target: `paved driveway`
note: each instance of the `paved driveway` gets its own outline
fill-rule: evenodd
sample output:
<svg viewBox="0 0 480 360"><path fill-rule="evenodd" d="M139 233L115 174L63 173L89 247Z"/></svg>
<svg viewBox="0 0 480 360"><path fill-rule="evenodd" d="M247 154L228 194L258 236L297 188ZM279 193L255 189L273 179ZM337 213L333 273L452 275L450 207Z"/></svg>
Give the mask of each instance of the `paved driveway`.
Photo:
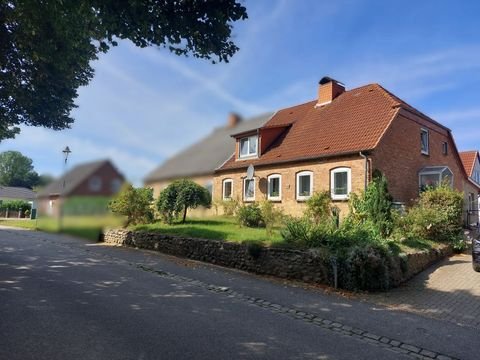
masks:
<svg viewBox="0 0 480 360"><path fill-rule="evenodd" d="M378 303L396 309L412 312L430 317L480 329L480 273L474 272L472 268L470 255L460 254L454 256L423 272L404 285L387 293L370 294L362 297L367 301Z"/></svg>

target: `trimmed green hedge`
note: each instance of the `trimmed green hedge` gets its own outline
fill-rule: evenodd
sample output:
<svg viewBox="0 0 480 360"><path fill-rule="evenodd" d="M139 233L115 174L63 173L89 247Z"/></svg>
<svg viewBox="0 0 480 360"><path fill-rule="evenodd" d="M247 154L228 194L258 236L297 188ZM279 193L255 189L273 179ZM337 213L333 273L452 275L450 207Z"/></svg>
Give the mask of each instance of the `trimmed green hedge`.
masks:
<svg viewBox="0 0 480 360"><path fill-rule="evenodd" d="M1 201L0 204L0 211L6 211L7 209L11 211L19 211L23 213L25 213L26 210L30 210L31 209L31 205L29 202L21 200L12 200L8 201Z"/></svg>

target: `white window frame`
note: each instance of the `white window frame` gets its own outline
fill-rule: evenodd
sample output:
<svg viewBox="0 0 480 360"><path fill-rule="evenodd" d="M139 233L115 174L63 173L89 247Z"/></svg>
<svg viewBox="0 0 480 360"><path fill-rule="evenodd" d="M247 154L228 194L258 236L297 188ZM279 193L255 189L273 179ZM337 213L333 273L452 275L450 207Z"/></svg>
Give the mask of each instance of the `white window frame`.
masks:
<svg viewBox="0 0 480 360"><path fill-rule="evenodd" d="M429 155L429 130L425 128L421 128L421 134L420 138L421 146L421 153L425 155ZM423 133L426 133L426 150L423 149L422 136Z"/></svg>
<svg viewBox="0 0 480 360"><path fill-rule="evenodd" d="M252 135L250 136L241 138L239 141L239 158L249 158L258 156L258 135ZM243 140L244 140L247 139L248 143L247 150L248 148L248 152L247 154L243 154L241 153L242 149L242 146L241 145ZM256 139L254 140L256 143L256 152L252 153L250 153L250 142L253 140L251 139Z"/></svg>
<svg viewBox="0 0 480 360"><path fill-rule="evenodd" d="M339 167L331 170L330 171L330 184L331 198L334 200L347 200L349 197L350 192L351 194L351 168L347 167ZM347 194L335 194L335 174L339 173L343 173L344 172L348 173L347 174Z"/></svg>
<svg viewBox="0 0 480 360"><path fill-rule="evenodd" d="M447 166L431 166L432 170L428 171L420 171L418 174L418 179L419 189L421 189L421 179L422 175L438 175L440 185L443 180L441 176L443 174L442 173L445 168L449 170L452 175L451 178L451 183L450 185L452 189L454 186L454 175L451 169ZM436 170L432 169L436 168Z"/></svg>
<svg viewBox="0 0 480 360"><path fill-rule="evenodd" d="M233 196L233 180L231 179L224 179L222 182L222 199L226 201L232 200ZM225 185L226 183L230 183L231 185L231 192L230 197L225 197Z"/></svg>
<svg viewBox="0 0 480 360"><path fill-rule="evenodd" d="M282 178L280 174L272 174L267 177L267 199L273 201L280 201L282 197ZM270 195L271 185L271 180L273 179L279 179L279 192L278 196L272 196Z"/></svg>
<svg viewBox="0 0 480 360"><path fill-rule="evenodd" d="M243 198L244 202L248 202L255 201L256 189L256 183L255 178L250 179L244 178L243 181ZM246 194L246 182L248 181L253 181L254 186L253 187L253 197L247 197Z"/></svg>
<svg viewBox="0 0 480 360"><path fill-rule="evenodd" d="M296 174L296 199L299 201L304 201L309 199L313 194L313 172L311 171L301 171ZM307 196L301 195L299 194L300 186L300 182L299 180L301 176L310 176L310 194Z"/></svg>

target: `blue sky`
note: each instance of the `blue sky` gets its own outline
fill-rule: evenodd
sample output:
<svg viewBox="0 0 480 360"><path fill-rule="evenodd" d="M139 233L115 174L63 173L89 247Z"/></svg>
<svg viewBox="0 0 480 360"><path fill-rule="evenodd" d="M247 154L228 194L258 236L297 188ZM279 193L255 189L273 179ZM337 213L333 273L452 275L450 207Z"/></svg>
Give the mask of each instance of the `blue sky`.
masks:
<svg viewBox="0 0 480 360"><path fill-rule="evenodd" d="M133 183L139 184L147 173L171 155L209 133L213 128L224 124L230 110L248 116L315 99L318 80L326 74L345 83L347 89L374 82L379 83L420 110L452 129L458 148L463 150L480 148L480 21L480 1L378 1L252 0L244 2L250 15L248 20L234 26L234 40L241 49L228 64L212 64L204 60L178 57L162 49L139 49L124 41L93 64L97 74L88 86L80 89L72 129L56 132L40 128L23 128L17 139L0 142L0 151L17 150L32 158L37 172L58 175L62 170L62 150L67 144L72 150L70 165L101 158L111 158Z"/></svg>

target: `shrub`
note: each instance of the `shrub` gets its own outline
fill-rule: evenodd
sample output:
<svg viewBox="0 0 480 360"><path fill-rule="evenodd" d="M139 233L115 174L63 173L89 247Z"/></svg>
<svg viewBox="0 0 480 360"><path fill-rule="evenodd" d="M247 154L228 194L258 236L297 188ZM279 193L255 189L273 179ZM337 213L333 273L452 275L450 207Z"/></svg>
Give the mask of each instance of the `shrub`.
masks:
<svg viewBox="0 0 480 360"><path fill-rule="evenodd" d="M426 191L422 192L418 201L413 207L409 209L405 217L399 220L399 226L402 231L404 237L411 238L418 238L444 242L457 242L462 236L462 225L463 195L462 193L452 189L448 186L443 185L437 188L428 188Z"/></svg>
<svg viewBox="0 0 480 360"><path fill-rule="evenodd" d="M329 191L324 191L320 192L316 192L308 199L306 203L307 209L305 215L319 225L320 222L330 221L332 215L331 204L331 197Z"/></svg>
<svg viewBox="0 0 480 360"><path fill-rule="evenodd" d="M261 210L258 204L254 203L255 204L245 205L239 206L237 212L236 216L238 221L240 225L250 227L258 227L263 224L263 220Z"/></svg>
<svg viewBox="0 0 480 360"><path fill-rule="evenodd" d="M153 200L153 189L147 188L135 188L130 184L125 184L115 199L109 202L109 209L115 214L126 216L126 220L125 227L132 225L149 223L153 221L153 212L151 207Z"/></svg>
<svg viewBox="0 0 480 360"><path fill-rule="evenodd" d="M390 281L393 265L393 261L391 253L385 247L378 244L370 244L366 246L355 246L350 249L340 261L340 282L343 288L351 290L387 290L392 286Z"/></svg>
<svg viewBox="0 0 480 360"><path fill-rule="evenodd" d="M378 230L383 237L389 236L393 229L392 210L392 198L388 191L388 186L387 181L384 175L378 172L375 172L373 181L368 186L365 192L360 196L352 194L350 201L351 217L357 221L360 222L368 220L377 227Z"/></svg>
<svg viewBox="0 0 480 360"><path fill-rule="evenodd" d="M157 204L157 208L165 221L170 224L182 213L182 223L185 223L188 208L195 208L199 206L205 206L207 207L211 205L211 196L207 189L188 179L181 179L173 182L166 187L160 194Z"/></svg>
<svg viewBox="0 0 480 360"><path fill-rule="evenodd" d="M231 199L227 200L223 200L221 204L223 209L223 214L227 216L231 216L235 215L238 209L239 205L239 201L235 199Z"/></svg>
<svg viewBox="0 0 480 360"><path fill-rule="evenodd" d="M262 218L265 225L266 231L268 236L271 236L273 232L273 228L281 221L283 217L283 213L280 209L276 209L274 205L271 201L266 200L261 202L260 206Z"/></svg>
<svg viewBox="0 0 480 360"><path fill-rule="evenodd" d="M18 211L24 214L26 210L30 210L31 206L32 205L28 202L23 200L11 200L9 201L4 201L0 203L0 210L3 211L10 210L14 211Z"/></svg>
<svg viewBox="0 0 480 360"><path fill-rule="evenodd" d="M297 247L310 248L328 246L330 237L331 237L333 230L331 223L324 223L316 224L307 218L291 218L286 219L285 226L281 232L281 236L287 244Z"/></svg>

